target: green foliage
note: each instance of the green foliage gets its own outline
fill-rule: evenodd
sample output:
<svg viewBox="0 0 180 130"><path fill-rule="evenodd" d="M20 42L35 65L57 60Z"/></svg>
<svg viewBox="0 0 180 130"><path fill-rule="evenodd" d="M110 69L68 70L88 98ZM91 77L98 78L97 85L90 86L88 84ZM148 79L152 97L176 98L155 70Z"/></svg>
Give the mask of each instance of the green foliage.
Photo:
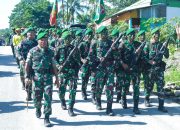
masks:
<svg viewBox="0 0 180 130"><path fill-rule="evenodd" d="M4 39L6 43L9 43L10 31L9 29L1 29L0 32L0 39Z"/></svg>
<svg viewBox="0 0 180 130"><path fill-rule="evenodd" d="M9 17L10 21L10 26L13 27L27 27L31 26L36 27L42 27L44 28L49 27L49 19L52 6L47 0L29 0L31 1L26 0L22 0L19 4L17 4L12 12L11 16Z"/></svg>
<svg viewBox="0 0 180 130"><path fill-rule="evenodd" d="M177 68L172 68L170 72L166 73L165 74L165 79L166 83L171 82L169 83L174 82L179 82L179 84L176 85L180 85L180 72Z"/></svg>
<svg viewBox="0 0 180 130"><path fill-rule="evenodd" d="M121 31L119 32L123 32L127 30L129 25L124 21L119 21L118 23L113 25L109 27L109 29L110 33L113 29L117 28Z"/></svg>

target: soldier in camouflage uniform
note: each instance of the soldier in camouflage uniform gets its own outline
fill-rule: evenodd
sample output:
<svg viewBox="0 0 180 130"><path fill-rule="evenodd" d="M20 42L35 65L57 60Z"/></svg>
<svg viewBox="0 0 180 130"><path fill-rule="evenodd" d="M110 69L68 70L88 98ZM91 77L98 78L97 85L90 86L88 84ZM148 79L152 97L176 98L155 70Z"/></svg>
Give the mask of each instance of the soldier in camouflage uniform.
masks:
<svg viewBox="0 0 180 130"><path fill-rule="evenodd" d="M121 78L119 74L119 69L118 65L119 67L120 54L118 50L119 43L118 45L117 43L115 47L116 49L115 53L114 51L115 55L114 54L115 62L115 66L114 71L116 76L116 80L115 84L116 88L114 89L116 89L117 97L116 102L119 102L119 104L121 99L122 85L121 87L119 82L121 81ZM118 37L119 35L119 31L116 27L112 32L111 34L112 38L113 43Z"/></svg>
<svg viewBox="0 0 180 130"><path fill-rule="evenodd" d="M157 85L157 88L159 104L158 110L163 112L167 112L167 111L164 106L164 90L163 88L165 84L164 78L164 74L166 63L163 61L162 60L163 56L166 58L170 57L169 56L169 51L166 47L166 49L164 53L162 57L158 57L158 61L154 61L154 58L157 54L162 46L162 44L159 40L160 34L159 28L156 28L151 32L153 37L152 38L151 43L144 49L145 51L147 62L148 62L150 66L148 70L149 71L148 76L149 76L148 89L147 89L145 94L145 98L149 103L150 94L153 89L154 83L158 84ZM152 70L152 65L156 67Z"/></svg>
<svg viewBox="0 0 180 130"><path fill-rule="evenodd" d="M151 86L148 85L149 80L148 77L148 69L146 67L146 62L147 61L143 60L142 67L142 69L141 67L144 82L144 91L145 95L149 92L146 92L150 90L151 92L151 88L147 88ZM145 32L146 31L142 30L138 32L137 37L139 38L139 42L142 44L144 41L145 43ZM148 99L146 95L144 102L146 107L150 107L150 106L149 97ZM145 51L145 48L147 48L148 45L149 47L149 43L146 43L146 46L144 49Z"/></svg>
<svg viewBox="0 0 180 130"><path fill-rule="evenodd" d="M27 94L27 98L25 99L30 100L32 100L31 96L32 90L32 86L30 85L29 87L27 84L25 88L25 80L24 76L25 72L25 62L27 58L27 53L28 55L29 50L38 45L36 40L35 39L35 32L33 28L31 27L29 28L28 29L24 31L24 35L27 34L27 38L20 43L17 53L18 54L18 58L20 62L20 73L21 81L23 85L23 89L26 88Z"/></svg>
<svg viewBox="0 0 180 130"><path fill-rule="evenodd" d="M74 111L73 113L73 108L75 103L75 99L77 86L76 66L77 63L80 67L80 54L77 49L75 53L72 57L71 56L67 64L64 68L61 73L59 73L60 82L59 93L59 97L61 102L61 106L64 111L66 108L65 95L67 84L69 84L69 100L68 105L69 103L68 110L68 114L71 116L75 116ZM64 62L72 50L73 50L74 46L70 44L71 40L71 35L69 31L67 31L63 33L61 38L63 39L63 43L65 44L57 48L55 58L56 59L58 68L62 68L62 66Z"/></svg>
<svg viewBox="0 0 180 130"><path fill-rule="evenodd" d="M81 68L82 74L81 73L82 81L82 89L81 87L82 94L82 98L85 100L87 100L87 95L86 91L87 89L87 85L89 80L90 74L91 76L92 62L91 63L90 58L92 61L91 55L92 57L92 51L93 53L92 47L90 50L91 44L91 42L93 37L93 33L92 29L89 28L85 33L86 37L83 39L85 39L84 42L80 43L79 49L80 51L81 56L81 60L83 64Z"/></svg>
<svg viewBox="0 0 180 130"><path fill-rule="evenodd" d="M120 45L119 52L120 50L121 56L120 65L121 65L119 69L119 76L121 80L122 81L119 81L121 87L122 85L122 101L121 99L122 106L125 110L127 107L126 94L130 85L130 81L132 80L133 86L133 95L134 105L133 112L136 114L140 114L139 107L138 109L139 97L139 92L140 74L140 70L139 70L142 58L142 56L141 54L139 59L135 65L132 63L135 58L135 54L141 53L139 52L141 51L136 49L142 44L134 40L135 36L135 30L131 28L132 29L127 30L126 34L127 36L127 41L126 41Z"/></svg>
<svg viewBox="0 0 180 130"><path fill-rule="evenodd" d="M110 116L113 116L114 114L112 110L113 97L114 81L114 62L113 51L108 58L107 56L107 61L105 66L103 68L102 66L98 68L98 71L96 73L97 82L96 87L96 102L97 100L96 107L99 110L103 109L101 107L101 97L104 86L105 84L106 86L105 91L107 99L107 103L106 114ZM100 35L100 37L98 43L97 55L100 60L101 61L102 61L105 55L111 46L112 42L112 41L108 39L108 31L106 27L104 26L102 26L95 32Z"/></svg>
<svg viewBox="0 0 180 130"><path fill-rule="evenodd" d="M32 76L33 82L33 89L34 99L34 103L36 110L36 117L39 118L41 117L41 108L42 104L41 102L44 94L44 112L45 116L44 120L44 124L46 127L50 127L51 125L50 121L49 120L49 116L50 116L52 112L51 103L52 99L53 83L53 74L55 74L57 86L59 86L59 82L58 79L56 66L54 58L54 54L52 50L48 48L48 40L47 35L45 32L41 32L43 33L38 34L37 38L38 42L38 46L35 47L30 50L27 57L26 64L26 78L28 82L30 80L30 76L33 72L33 78Z"/></svg>

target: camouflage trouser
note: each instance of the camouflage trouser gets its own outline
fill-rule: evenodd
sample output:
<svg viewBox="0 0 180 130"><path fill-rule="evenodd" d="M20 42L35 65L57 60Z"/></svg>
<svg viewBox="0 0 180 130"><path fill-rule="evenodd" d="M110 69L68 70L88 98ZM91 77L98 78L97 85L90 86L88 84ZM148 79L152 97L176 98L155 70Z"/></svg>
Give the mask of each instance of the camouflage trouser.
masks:
<svg viewBox="0 0 180 130"><path fill-rule="evenodd" d="M139 101L139 88L140 78L140 74L138 73L134 73L134 72L130 74L127 73L123 71L120 71L122 72L118 74L118 79L120 80L119 83L121 87L122 85L122 97L125 98L126 98L126 94L128 90L128 88L130 85L131 80L132 80L133 86L133 100L135 101Z"/></svg>
<svg viewBox="0 0 180 130"><path fill-rule="evenodd" d="M91 85L91 91L92 93L96 93L96 84L97 80L96 79L95 72L92 72L90 77Z"/></svg>
<svg viewBox="0 0 180 130"><path fill-rule="evenodd" d="M107 68L103 70L99 70L96 75L97 80L96 83L96 96L97 100L99 98L101 98L102 92L105 84L106 86L105 91L107 99L108 104L109 103L112 103L113 101L113 95L114 79L114 71L112 67L107 67Z"/></svg>
<svg viewBox="0 0 180 130"><path fill-rule="evenodd" d="M87 66L82 67L81 72L82 70L81 78L82 76L82 90L86 90L87 88L88 83L89 79L89 78L91 74L90 66L87 65Z"/></svg>
<svg viewBox="0 0 180 130"><path fill-rule="evenodd" d="M77 79L73 78L69 79L70 78L60 78L60 83L59 92L59 96L60 100L66 99L65 98L66 88L68 84L69 86L69 103L68 101L69 105L73 105L75 102L76 93L77 85Z"/></svg>
<svg viewBox="0 0 180 130"><path fill-rule="evenodd" d="M135 101L139 101L139 96L140 92L139 88L140 90L139 86L140 82L140 73L133 72L130 77L131 77L132 82L133 86L133 100Z"/></svg>
<svg viewBox="0 0 180 130"><path fill-rule="evenodd" d="M164 91L164 89L163 88L165 84L164 77L164 72L160 70L159 71L155 71L157 72L150 77L149 76L149 80L148 84L149 82L149 87L152 88L151 91L153 88L155 82L157 86L158 98L165 98L163 97ZM149 95L150 97L150 94Z"/></svg>
<svg viewBox="0 0 180 130"><path fill-rule="evenodd" d="M35 72L35 76L33 78L33 90L34 100L34 104L36 109L40 109L42 107L42 103L41 103L43 96L44 93L44 112L45 116L47 116L51 115L52 111L51 105L52 97L52 83L53 85L52 75L48 74L42 74L44 75L36 73Z"/></svg>
<svg viewBox="0 0 180 130"><path fill-rule="evenodd" d="M117 86L116 90L118 91L122 91L122 97L126 97L126 96L128 89L129 85L130 87L130 75L128 74L123 71L119 71L116 73L117 79L116 81L118 82L116 82Z"/></svg>
<svg viewBox="0 0 180 130"><path fill-rule="evenodd" d="M20 77L24 77L25 73L25 65L20 62Z"/></svg>
<svg viewBox="0 0 180 130"><path fill-rule="evenodd" d="M143 72L142 75L143 73L144 87L144 93L145 97L150 97L150 93L152 92L153 87L149 85L149 79L148 72Z"/></svg>

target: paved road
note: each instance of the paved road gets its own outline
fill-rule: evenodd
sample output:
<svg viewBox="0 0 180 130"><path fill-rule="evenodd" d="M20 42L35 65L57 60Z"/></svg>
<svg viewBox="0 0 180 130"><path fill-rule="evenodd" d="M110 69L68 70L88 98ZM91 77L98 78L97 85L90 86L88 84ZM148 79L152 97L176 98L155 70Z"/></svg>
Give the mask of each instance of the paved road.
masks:
<svg viewBox="0 0 180 130"><path fill-rule="evenodd" d="M105 109L101 111L96 110L94 105L89 100L84 102L81 98L81 93L78 91L77 94L77 101L75 105L75 113L78 115L75 117L69 117L66 110L61 110L56 88L54 86L53 97L53 102L52 106L53 112L51 116L51 121L54 127L48 128L43 127L43 115L41 119L37 119L35 116L35 112L32 101L29 105L29 109L27 112L26 105L25 96L25 91L21 90L21 86L19 76L19 71L15 62L12 56L10 47L0 47L0 130L44 130L48 129L55 130L61 129L59 130L112 130L110 129L116 130L120 129L121 130L180 130L180 105L169 101L166 101L165 105L169 112L165 114L157 111L157 101L156 96L152 96L152 108L145 108L143 102L143 96L141 96L140 104L140 108L142 113L141 115L134 115L132 112L132 96L128 96L128 105L129 109L123 110L120 104L116 103L113 104L113 108L117 116L111 117L105 115ZM103 94L103 99L104 101L102 105L103 108L106 108L105 100L105 96ZM78 86L78 90L80 89L80 86Z"/></svg>

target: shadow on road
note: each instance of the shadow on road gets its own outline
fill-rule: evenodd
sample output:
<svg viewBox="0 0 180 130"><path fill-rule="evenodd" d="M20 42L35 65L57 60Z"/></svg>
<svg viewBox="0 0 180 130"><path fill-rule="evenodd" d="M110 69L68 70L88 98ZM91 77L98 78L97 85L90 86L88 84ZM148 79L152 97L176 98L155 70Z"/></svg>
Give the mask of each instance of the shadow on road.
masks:
<svg viewBox="0 0 180 130"><path fill-rule="evenodd" d="M23 110L27 108L26 106L26 102L20 101L13 101L9 102L0 102L0 114L3 113L10 113ZM29 106L28 109L33 109L33 107Z"/></svg>
<svg viewBox="0 0 180 130"><path fill-rule="evenodd" d="M92 125L118 125L122 124L137 125L144 125L148 124L144 122L139 122L125 121L103 121L99 120L87 121L71 122L68 122L60 120L56 118L51 118L51 121L55 122L56 124L51 123L54 125L67 126L77 126Z"/></svg>
<svg viewBox="0 0 180 130"><path fill-rule="evenodd" d="M0 77L13 77L15 75L20 73L16 73L9 71L0 71Z"/></svg>
<svg viewBox="0 0 180 130"><path fill-rule="evenodd" d="M15 60L12 55L0 55L0 65L9 66L17 66L17 64L16 64Z"/></svg>

